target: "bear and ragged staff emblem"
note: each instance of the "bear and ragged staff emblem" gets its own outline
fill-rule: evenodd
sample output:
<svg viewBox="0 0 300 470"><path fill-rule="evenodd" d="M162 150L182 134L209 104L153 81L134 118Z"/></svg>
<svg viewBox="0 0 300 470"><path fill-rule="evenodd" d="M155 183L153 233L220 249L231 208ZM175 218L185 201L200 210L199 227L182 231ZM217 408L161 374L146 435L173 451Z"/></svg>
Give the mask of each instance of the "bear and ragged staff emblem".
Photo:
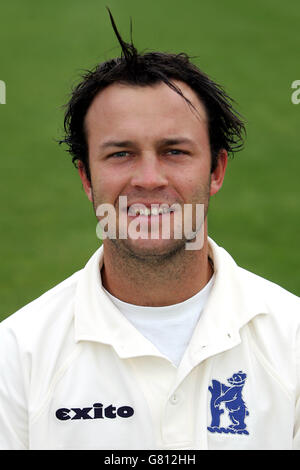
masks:
<svg viewBox="0 0 300 470"><path fill-rule="evenodd" d="M240 371L227 379L229 386L222 383L216 380L212 380L212 385L208 388L211 393L211 397L210 406L212 419L211 424L207 429L211 432L241 434L249 434L246 428L245 418L249 415L247 407L243 399L242 393L247 375L241 371ZM229 426L225 427L220 426L221 418L226 410L231 423ZM221 406L223 404L224 404L225 411Z"/></svg>

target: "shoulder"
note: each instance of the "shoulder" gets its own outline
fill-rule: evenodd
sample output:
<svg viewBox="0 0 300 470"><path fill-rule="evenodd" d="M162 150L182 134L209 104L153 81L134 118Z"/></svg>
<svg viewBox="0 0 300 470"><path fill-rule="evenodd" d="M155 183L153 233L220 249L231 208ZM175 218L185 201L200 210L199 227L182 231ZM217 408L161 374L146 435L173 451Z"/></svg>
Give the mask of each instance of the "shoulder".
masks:
<svg viewBox="0 0 300 470"><path fill-rule="evenodd" d="M300 314L300 298L279 285L247 270L237 266L237 272L242 284L249 294L262 300L265 304L269 312L276 311L283 309L296 312L296 313Z"/></svg>
<svg viewBox="0 0 300 470"><path fill-rule="evenodd" d="M61 329L66 322L70 322L72 314L77 283L82 271L78 271L66 279L14 313L0 323L0 343L6 338L13 337L25 346L27 342L32 343L40 337L43 333L52 331L56 328Z"/></svg>
<svg viewBox="0 0 300 470"><path fill-rule="evenodd" d="M213 258L216 262L218 274L221 279L221 284L224 289L225 284L228 290L231 283L231 294L239 297L247 308L247 305L263 307L266 312L275 312L279 310L286 309L300 313L300 298L296 295L290 292L279 285L239 266L228 252L223 248L219 246L211 239L209 239L209 245L212 252Z"/></svg>
<svg viewBox="0 0 300 470"><path fill-rule="evenodd" d="M288 341L300 332L300 298L277 284L239 266L237 264L232 257L226 250L210 240L210 245L214 261L216 265L216 285L218 281L218 287L217 291L223 302L223 305L227 305L228 311L233 312L238 316L239 320L245 324L251 319L251 324L254 324L264 332L272 330L276 337L286 337Z"/></svg>
<svg viewBox="0 0 300 470"><path fill-rule="evenodd" d="M74 308L76 293L81 271L79 271L25 306L0 323L0 401L6 413L9 408L8 403L12 402L17 410L20 404L20 414L27 416L27 405L31 408L33 413L40 409L62 367L73 353L79 349L74 339Z"/></svg>
<svg viewBox="0 0 300 470"><path fill-rule="evenodd" d="M272 350L272 355L277 358L278 364L281 360L281 356L286 358L288 354L287 350L291 352L290 360L292 361L293 355L295 350L300 351L300 298L277 284L246 270L242 268L237 268L242 287L247 291L247 296L248 302L257 304L257 315L251 320L251 330L255 338L259 341L260 347L266 350L268 344L277 345Z"/></svg>

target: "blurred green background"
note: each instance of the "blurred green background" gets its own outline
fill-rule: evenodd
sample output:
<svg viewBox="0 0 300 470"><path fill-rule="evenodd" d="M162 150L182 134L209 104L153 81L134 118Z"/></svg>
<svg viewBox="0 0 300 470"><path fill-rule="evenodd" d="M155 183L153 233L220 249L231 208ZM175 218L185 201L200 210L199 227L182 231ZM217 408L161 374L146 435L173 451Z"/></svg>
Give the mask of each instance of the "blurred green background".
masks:
<svg viewBox="0 0 300 470"><path fill-rule="evenodd" d="M1 204L1 288L0 320L6 317L82 267L99 244L96 234L96 220L91 206L84 193L70 156L55 141L62 137L63 105L67 101L71 87L77 82L83 70L119 54L119 48L111 27L105 5L110 7L123 38L130 39L130 15L133 20L133 39L139 50L161 50L167 52L186 52L194 57L193 61L226 89L238 103L237 107L247 120L248 135L245 149L229 162L225 184L221 192L212 199L209 216L209 233L216 241L227 249L240 265L279 284L296 294L300 294L299 270L300 260L298 245L300 223L299 204L300 147L299 140L300 105L291 104L292 82L300 78L300 5L298 1L264 0L241 1L153 0L149 2L134 0L53 0L49 2L38 0L11 0L0 3L0 80L6 81L6 105L0 105Z"/></svg>

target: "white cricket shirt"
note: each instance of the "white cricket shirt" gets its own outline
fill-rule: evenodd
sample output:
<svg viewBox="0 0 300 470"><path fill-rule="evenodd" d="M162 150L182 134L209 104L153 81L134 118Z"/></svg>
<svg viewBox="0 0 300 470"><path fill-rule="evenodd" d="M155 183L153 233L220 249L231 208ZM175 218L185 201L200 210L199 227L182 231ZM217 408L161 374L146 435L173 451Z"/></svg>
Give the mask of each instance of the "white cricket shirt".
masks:
<svg viewBox="0 0 300 470"><path fill-rule="evenodd" d="M178 369L121 314L102 289L100 271L103 253L101 247L83 269L0 323L0 449L242 449L300 449L299 362L299 345L300 303L298 298L276 285L238 267L227 252L209 239L210 256L214 261L215 279L211 292Z"/></svg>

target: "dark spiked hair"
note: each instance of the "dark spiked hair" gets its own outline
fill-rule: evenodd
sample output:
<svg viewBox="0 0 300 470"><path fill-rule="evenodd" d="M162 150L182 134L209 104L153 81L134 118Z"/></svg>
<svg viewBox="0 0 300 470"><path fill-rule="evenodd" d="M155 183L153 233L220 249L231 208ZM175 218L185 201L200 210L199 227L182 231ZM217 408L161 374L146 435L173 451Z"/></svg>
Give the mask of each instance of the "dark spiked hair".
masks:
<svg viewBox="0 0 300 470"><path fill-rule="evenodd" d="M213 81L190 61L190 57L184 53L176 54L157 52L138 53L132 41L132 23L131 27L131 43L126 43L122 38L117 28L111 13L108 9L113 29L122 49L121 56L101 63L84 74L81 81L73 90L69 101L66 106L64 125L65 136L59 143L66 143L73 162L76 166L77 161L82 161L88 177L90 178L88 155L88 148L84 123L87 111L96 95L111 84L118 83L140 86L150 86L159 83L164 83L185 99L193 109L193 106L174 83L174 79L185 82L197 95L205 107L208 118L208 126L212 159L211 172L216 168L218 155L221 149L227 150L229 154L233 154L243 148L245 129L243 120L238 112L233 107L233 100L226 93L222 87Z"/></svg>

